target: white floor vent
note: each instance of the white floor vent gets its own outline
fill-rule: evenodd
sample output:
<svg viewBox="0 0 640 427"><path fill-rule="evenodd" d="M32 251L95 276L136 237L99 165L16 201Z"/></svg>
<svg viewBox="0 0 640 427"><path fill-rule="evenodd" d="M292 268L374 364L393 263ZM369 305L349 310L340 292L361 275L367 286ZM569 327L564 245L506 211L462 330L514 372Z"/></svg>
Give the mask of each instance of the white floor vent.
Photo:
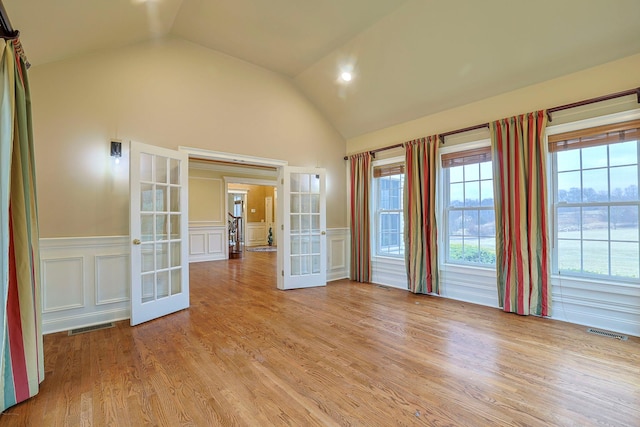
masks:
<svg viewBox="0 0 640 427"><path fill-rule="evenodd" d="M101 324L100 324L69 330L68 333L69 336L93 331L97 330L110 328L114 326L112 322Z"/></svg>
<svg viewBox="0 0 640 427"><path fill-rule="evenodd" d="M614 338L619 340L624 341L628 340L628 336L613 332L601 330L593 328L589 328L588 327L587 332L594 334L611 338Z"/></svg>

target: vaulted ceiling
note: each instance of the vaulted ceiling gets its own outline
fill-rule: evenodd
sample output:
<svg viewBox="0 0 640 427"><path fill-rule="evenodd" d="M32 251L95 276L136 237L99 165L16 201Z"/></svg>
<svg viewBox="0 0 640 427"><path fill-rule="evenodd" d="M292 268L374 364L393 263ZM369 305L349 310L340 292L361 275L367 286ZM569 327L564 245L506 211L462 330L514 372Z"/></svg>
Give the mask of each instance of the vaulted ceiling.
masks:
<svg viewBox="0 0 640 427"><path fill-rule="evenodd" d="M349 138L634 54L640 53L640 0L344 0L3 0L14 27L21 31L21 39L30 61L34 66L86 53L169 36L182 38L282 74L291 79L325 115L345 138ZM355 78L348 86L337 78L342 68L352 69Z"/></svg>

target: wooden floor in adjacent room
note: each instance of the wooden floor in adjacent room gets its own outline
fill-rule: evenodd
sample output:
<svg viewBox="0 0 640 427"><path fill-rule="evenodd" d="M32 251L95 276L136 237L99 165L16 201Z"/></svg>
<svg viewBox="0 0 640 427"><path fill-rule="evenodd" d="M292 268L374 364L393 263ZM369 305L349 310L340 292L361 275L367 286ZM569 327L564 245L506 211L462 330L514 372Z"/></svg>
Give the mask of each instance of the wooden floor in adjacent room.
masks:
<svg viewBox="0 0 640 427"><path fill-rule="evenodd" d="M345 280L329 283L328 287L278 292L275 283L275 253L257 253L236 260L191 264L191 309L135 327L119 321L115 327L72 336L62 333L44 336L46 377L37 396L10 409L0 416L0 426L235 426L321 426L340 425L363 426L483 426L506 425L531 426L640 426L640 339L622 341L585 333L585 327L544 319L507 314L496 309Z"/></svg>

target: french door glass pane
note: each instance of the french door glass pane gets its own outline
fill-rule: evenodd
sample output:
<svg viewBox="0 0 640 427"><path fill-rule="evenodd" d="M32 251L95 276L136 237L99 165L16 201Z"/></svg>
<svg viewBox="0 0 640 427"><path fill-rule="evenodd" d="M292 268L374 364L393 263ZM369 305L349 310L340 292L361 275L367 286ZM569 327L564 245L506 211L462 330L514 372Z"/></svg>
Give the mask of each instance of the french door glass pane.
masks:
<svg viewBox="0 0 640 427"><path fill-rule="evenodd" d="M156 233L155 240L167 240L168 236L168 222L167 215L161 214L156 214Z"/></svg>
<svg viewBox="0 0 640 427"><path fill-rule="evenodd" d="M180 187L170 187L170 211L173 212L179 212L180 210Z"/></svg>
<svg viewBox="0 0 640 427"><path fill-rule="evenodd" d="M174 295L178 294L182 292L181 275L181 269L179 268L177 269L171 270L171 294Z"/></svg>
<svg viewBox="0 0 640 427"><path fill-rule="evenodd" d="M151 182L153 181L153 155L145 153L140 153L140 181Z"/></svg>
<svg viewBox="0 0 640 427"><path fill-rule="evenodd" d="M168 187L165 185L156 185L156 205L155 210L159 212L166 212L168 207L168 202L167 204L168 196Z"/></svg>
<svg viewBox="0 0 640 427"><path fill-rule="evenodd" d="M155 270L154 258L155 260L154 248L154 244L143 244L141 248L141 256L142 272L148 272Z"/></svg>
<svg viewBox="0 0 640 427"><path fill-rule="evenodd" d="M154 237L154 214L142 214L140 218L141 222L141 241L144 242L153 241Z"/></svg>
<svg viewBox="0 0 640 427"><path fill-rule="evenodd" d="M174 242L170 243L171 261L171 267L176 267L181 265L181 242L177 241L179 242Z"/></svg>
<svg viewBox="0 0 640 427"><path fill-rule="evenodd" d="M156 269L165 269L169 267L169 263L168 244L166 243L156 243Z"/></svg>
<svg viewBox="0 0 640 427"><path fill-rule="evenodd" d="M168 181L167 158L162 156L155 156L155 167L156 165L155 181L158 183L167 183Z"/></svg>
<svg viewBox="0 0 640 427"><path fill-rule="evenodd" d="M168 297L169 295L169 271L158 271L157 274L157 299Z"/></svg>
<svg viewBox="0 0 640 427"><path fill-rule="evenodd" d="M176 159L171 159L170 162L170 183L175 185L180 183L179 178L180 180L180 160Z"/></svg>
<svg viewBox="0 0 640 427"><path fill-rule="evenodd" d="M153 301L155 298L154 287L155 289L155 275L153 272L141 276L141 285L142 289L141 296L142 303Z"/></svg>

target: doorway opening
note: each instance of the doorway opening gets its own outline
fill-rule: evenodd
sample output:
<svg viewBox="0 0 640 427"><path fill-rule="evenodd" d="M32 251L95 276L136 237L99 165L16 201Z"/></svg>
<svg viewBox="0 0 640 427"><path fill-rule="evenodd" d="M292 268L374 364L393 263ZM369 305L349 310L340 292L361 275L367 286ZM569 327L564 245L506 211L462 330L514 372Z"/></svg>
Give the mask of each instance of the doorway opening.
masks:
<svg viewBox="0 0 640 427"><path fill-rule="evenodd" d="M194 233L196 237L190 236L190 245L193 241L194 252L190 253L190 261L228 261L245 257L247 249L267 247L271 241L271 251L277 250L277 191L279 168L287 163L277 160L253 158L180 147L182 151L189 151L189 197L189 214L190 234ZM274 262L274 275L276 270L277 262ZM276 261L278 255L271 257Z"/></svg>

